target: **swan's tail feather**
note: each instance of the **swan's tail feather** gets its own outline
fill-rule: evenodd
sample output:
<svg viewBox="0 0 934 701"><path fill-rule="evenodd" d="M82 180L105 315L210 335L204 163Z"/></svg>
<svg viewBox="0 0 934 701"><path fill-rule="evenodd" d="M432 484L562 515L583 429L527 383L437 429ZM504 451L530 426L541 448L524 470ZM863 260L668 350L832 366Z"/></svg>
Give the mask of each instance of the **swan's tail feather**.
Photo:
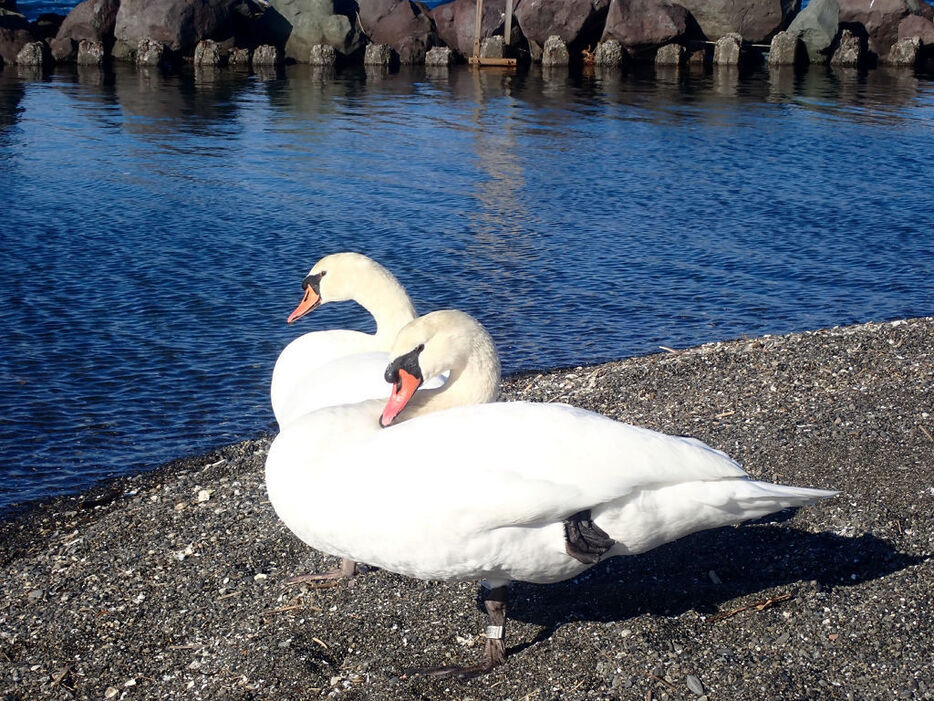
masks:
<svg viewBox="0 0 934 701"><path fill-rule="evenodd" d="M742 478L724 480L687 482L655 489L644 490L630 498L593 511L593 520L615 540L614 555L639 553L698 531L753 520L784 509L805 506L835 495L836 491L779 485Z"/></svg>

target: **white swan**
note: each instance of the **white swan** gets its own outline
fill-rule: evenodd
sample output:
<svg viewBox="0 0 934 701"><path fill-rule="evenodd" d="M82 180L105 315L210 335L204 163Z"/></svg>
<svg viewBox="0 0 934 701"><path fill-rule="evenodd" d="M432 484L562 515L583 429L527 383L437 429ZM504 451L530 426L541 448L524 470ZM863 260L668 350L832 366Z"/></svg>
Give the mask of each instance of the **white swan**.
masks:
<svg viewBox="0 0 934 701"><path fill-rule="evenodd" d="M469 675L485 672L504 661L505 585L512 580L544 583L570 579L604 558L639 553L697 531L756 518L778 510L809 504L836 492L775 485L750 479L735 461L697 440L671 436L617 422L597 414L566 405L519 402L458 406L488 397L499 378L499 364L490 338L475 320L461 312L443 311L426 315L405 326L394 345L386 378L394 383L393 393L377 423L378 401L324 409L293 422L273 442L265 465L268 496L281 519L304 542L325 552L370 563L391 571L423 579L456 580L483 579L490 590L486 606L492 621L482 662L470 668L436 668L429 673ZM449 369L452 374L443 389L415 392L422 380ZM341 509L339 496L353 492L356 509L351 516Z"/></svg>
<svg viewBox="0 0 934 701"><path fill-rule="evenodd" d="M399 330L416 316L414 307L404 288L386 268L364 255L355 253L337 253L325 257L317 262L303 281L304 298L288 318L289 324L326 302L354 300L373 315L377 326L375 334L343 329L306 333L288 344L278 358L273 371L271 386L271 401L274 414L280 428L306 413L324 407L389 396L389 385L381 378L388 359L388 351Z"/></svg>

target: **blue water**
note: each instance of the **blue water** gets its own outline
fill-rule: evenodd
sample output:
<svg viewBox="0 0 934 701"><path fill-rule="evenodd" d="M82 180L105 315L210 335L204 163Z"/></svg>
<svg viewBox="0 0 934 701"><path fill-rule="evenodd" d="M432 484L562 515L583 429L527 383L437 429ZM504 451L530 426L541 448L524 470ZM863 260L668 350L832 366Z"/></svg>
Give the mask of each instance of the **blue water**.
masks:
<svg viewBox="0 0 934 701"><path fill-rule="evenodd" d="M479 317L497 340L506 371L590 363L716 340L934 313L934 207L927 186L934 141L934 81L911 73L750 73L635 74L573 77L462 68L438 75L415 69L390 75L352 71L328 77L298 65L279 76L163 74L126 69L33 76L8 68L0 74L0 291L0 446L0 506L81 487L103 477L141 469L273 428L267 389L275 357L288 340L309 330L350 326L371 331L368 316L352 304L328 304L291 328L284 320L299 299L304 272L322 255L341 250L365 251L395 271L422 311L456 306Z"/></svg>

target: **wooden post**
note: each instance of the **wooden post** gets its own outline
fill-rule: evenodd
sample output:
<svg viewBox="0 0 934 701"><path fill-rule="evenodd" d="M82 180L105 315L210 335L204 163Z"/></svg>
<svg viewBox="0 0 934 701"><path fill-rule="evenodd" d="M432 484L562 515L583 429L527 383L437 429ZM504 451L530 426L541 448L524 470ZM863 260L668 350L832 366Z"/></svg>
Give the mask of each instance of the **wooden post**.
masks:
<svg viewBox="0 0 934 701"><path fill-rule="evenodd" d="M482 26L483 0L477 0L476 9L476 15L475 38L473 54L474 58L479 58L480 53Z"/></svg>
<svg viewBox="0 0 934 701"><path fill-rule="evenodd" d="M506 0L504 36L504 41L507 48L510 44L511 36L511 27L513 11L513 0Z"/></svg>

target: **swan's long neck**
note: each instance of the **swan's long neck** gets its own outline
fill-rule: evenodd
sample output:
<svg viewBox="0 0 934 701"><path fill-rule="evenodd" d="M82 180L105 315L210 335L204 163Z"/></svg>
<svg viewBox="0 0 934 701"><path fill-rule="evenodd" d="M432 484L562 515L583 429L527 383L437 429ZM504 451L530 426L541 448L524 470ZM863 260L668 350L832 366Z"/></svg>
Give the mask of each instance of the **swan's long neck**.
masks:
<svg viewBox="0 0 934 701"><path fill-rule="evenodd" d="M393 275L384 270L377 270L364 281L362 279L355 291L354 299L372 315L377 325L376 338L388 348L402 327L414 319L416 315L414 307L406 291Z"/></svg>
<svg viewBox="0 0 934 701"><path fill-rule="evenodd" d="M491 338L484 332L482 336L475 337L467 354L453 360L446 383L438 389L418 390L401 416L403 420L445 409L495 401L498 397L501 374L501 366Z"/></svg>

